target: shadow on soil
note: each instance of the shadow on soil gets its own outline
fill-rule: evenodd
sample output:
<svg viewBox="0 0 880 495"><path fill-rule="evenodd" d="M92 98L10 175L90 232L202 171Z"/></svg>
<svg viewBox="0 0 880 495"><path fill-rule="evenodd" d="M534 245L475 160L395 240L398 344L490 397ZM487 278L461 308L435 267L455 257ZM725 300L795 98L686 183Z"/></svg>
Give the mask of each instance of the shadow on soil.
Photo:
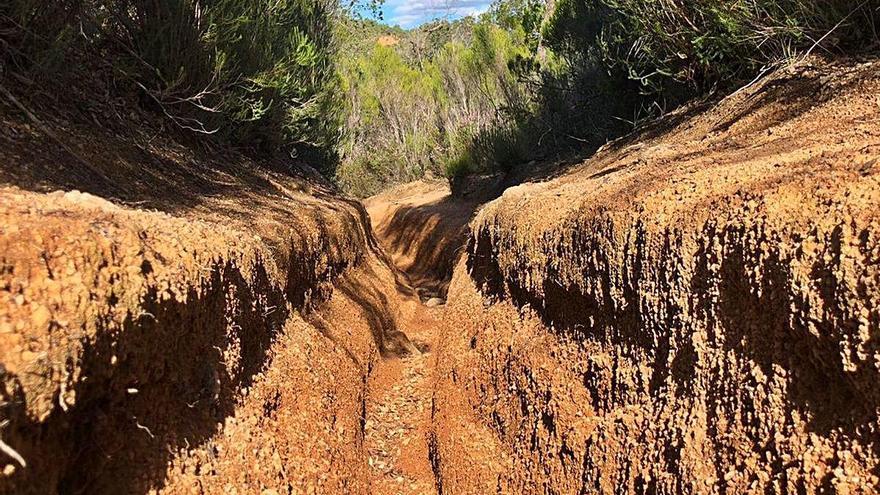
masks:
<svg viewBox="0 0 880 495"><path fill-rule="evenodd" d="M378 234L388 252L399 254L403 259L399 268L405 272L411 285L418 288L422 298L439 297L445 299L456 261L463 251L468 231L467 226L479 206L478 202L462 200L448 196L438 201L424 205L412 206L403 206L396 210L388 222L380 227Z"/></svg>
<svg viewBox="0 0 880 495"><path fill-rule="evenodd" d="M200 290L190 289L185 302L148 294L140 315L128 317L120 331L98 330L96 341L85 341L80 364L81 376L75 388L76 403L66 412L57 407L47 420L35 424L24 415L23 396L12 402L15 408L8 411L12 426L3 435L20 445L29 465L10 479L15 493L144 493L164 486L168 462L182 449L201 448L217 433L225 418L232 416L241 388L250 386L255 375L265 369L271 360L268 350L287 319L283 292L271 284L261 264L250 281L232 264L214 265L209 281ZM67 362L68 369L78 363Z"/></svg>

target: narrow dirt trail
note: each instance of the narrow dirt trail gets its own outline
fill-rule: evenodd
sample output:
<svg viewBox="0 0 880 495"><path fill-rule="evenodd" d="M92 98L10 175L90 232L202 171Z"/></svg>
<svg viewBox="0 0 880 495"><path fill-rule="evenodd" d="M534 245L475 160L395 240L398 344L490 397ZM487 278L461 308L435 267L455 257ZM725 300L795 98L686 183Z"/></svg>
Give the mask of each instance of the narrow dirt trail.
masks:
<svg viewBox="0 0 880 495"><path fill-rule="evenodd" d="M436 367L436 358L432 352L438 339L439 323L445 309L444 299L455 257L461 245L460 232L472 215L473 205L451 201L446 184L415 183L368 200L366 204L377 239L401 272L408 287L403 287L399 299L412 301L401 312L400 327L422 354L382 359L372 372L365 413L365 442L371 474L370 492L377 495L437 493L435 478L429 459L428 433L430 429L433 374Z"/></svg>
<svg viewBox="0 0 880 495"><path fill-rule="evenodd" d="M434 369L434 358L429 351L435 340L436 321L433 315L440 308L424 308L404 331L424 350L423 354L408 357L384 359L372 373L366 412L365 435L365 447L369 455L368 462L371 469L371 492L378 495L389 494L421 494L436 493L435 483L428 456L427 430L430 424L431 396L431 375Z"/></svg>

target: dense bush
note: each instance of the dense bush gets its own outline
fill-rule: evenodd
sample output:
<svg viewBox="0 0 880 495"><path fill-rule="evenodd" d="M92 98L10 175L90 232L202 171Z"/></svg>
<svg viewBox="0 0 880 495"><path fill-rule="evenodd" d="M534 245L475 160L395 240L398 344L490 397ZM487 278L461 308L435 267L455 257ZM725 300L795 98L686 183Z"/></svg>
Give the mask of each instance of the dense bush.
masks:
<svg viewBox="0 0 880 495"><path fill-rule="evenodd" d="M380 46L374 42L383 32L373 32L371 47L352 60L342 60L343 83L347 94L345 135L341 161L335 178L349 192L359 195L371 194L390 184L409 181L428 175L453 175L488 169L520 158L514 157L518 144L510 133L517 132L516 126L511 125L511 115L522 111L525 96L510 65L510 61L527 53L523 33L503 29L493 23L465 21L433 25L407 34L398 31L394 46Z"/></svg>
<svg viewBox="0 0 880 495"><path fill-rule="evenodd" d="M716 0L674 1L620 0L559 0L543 29L545 43L557 52L573 59L580 68L600 65L616 76L637 83L637 92L651 98L647 107L664 108L666 102L678 103L693 95L742 83L782 62L813 49L832 54L846 52L878 40L876 3L862 0L751 0L732 1Z"/></svg>
<svg viewBox="0 0 880 495"><path fill-rule="evenodd" d="M224 93L218 107L234 124L234 133L239 143L257 137L272 148L287 143L330 149L334 144L338 127L337 114L338 81L335 73L332 33L332 3L310 0L289 0L270 2L255 0L216 0L205 9L207 24L203 40L215 52L213 74L217 88Z"/></svg>
<svg viewBox="0 0 880 495"><path fill-rule="evenodd" d="M111 67L115 80L135 85L181 127L203 134L215 134L225 141L265 150L288 148L333 150L338 132L337 76L334 65L333 22L336 6L329 0L64 0L57 2L40 2L33 0L13 0L0 8L0 32L5 59L32 77L53 77L65 67L56 60L98 56Z"/></svg>
<svg viewBox="0 0 880 495"><path fill-rule="evenodd" d="M42 2L34 0L8 0L0 3L0 61L4 68L10 66L21 72L34 72L51 73L60 69L63 65L65 47L73 43L77 34L73 20L77 18L82 9L83 0L60 0L53 2Z"/></svg>

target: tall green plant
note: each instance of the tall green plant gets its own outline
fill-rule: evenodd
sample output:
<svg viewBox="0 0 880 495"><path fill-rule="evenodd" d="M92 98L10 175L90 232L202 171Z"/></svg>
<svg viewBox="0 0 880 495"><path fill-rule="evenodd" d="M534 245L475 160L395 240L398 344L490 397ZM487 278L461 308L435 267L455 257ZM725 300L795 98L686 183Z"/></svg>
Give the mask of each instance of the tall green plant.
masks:
<svg viewBox="0 0 880 495"><path fill-rule="evenodd" d="M339 6L334 0L63 0L56 2L37 2L33 0L12 0L0 9L0 31L8 59L42 61L48 53L81 51L100 54L121 81L134 84L180 127L238 144L270 151L282 149L316 149L333 153L339 132L338 117L340 108L333 27ZM76 43L64 43L59 37L69 31L78 35L84 30L89 36L77 36ZM47 64L30 63L30 68L45 69Z"/></svg>

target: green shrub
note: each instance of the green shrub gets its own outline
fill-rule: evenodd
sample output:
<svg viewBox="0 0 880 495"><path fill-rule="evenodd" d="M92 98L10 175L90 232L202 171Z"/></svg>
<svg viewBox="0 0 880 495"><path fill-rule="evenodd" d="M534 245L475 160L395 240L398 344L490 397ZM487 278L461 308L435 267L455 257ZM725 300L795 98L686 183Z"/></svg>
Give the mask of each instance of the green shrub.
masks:
<svg viewBox="0 0 880 495"><path fill-rule="evenodd" d="M877 42L876 20L878 8L863 0L699 0L680 2L649 0L557 0L541 27L541 49L515 63L520 79L531 81L530 104L523 115L513 120L519 124L519 138L514 139L536 156L568 150L585 152L693 98L716 91L721 93L743 84L794 57L813 49L832 54L850 52ZM516 14L517 9L500 9L527 20L529 14ZM503 0L517 5L527 0ZM533 144L526 138L540 136Z"/></svg>
<svg viewBox="0 0 880 495"><path fill-rule="evenodd" d="M458 155L450 156L445 164L444 171L445 176L450 179L469 175L474 173L478 170L468 150L464 150Z"/></svg>
<svg viewBox="0 0 880 495"><path fill-rule="evenodd" d="M187 0L128 0L124 2L111 2L112 18L119 20L123 39L153 71L140 70L137 78L147 81L147 89L183 125L200 131L217 132L230 141L270 150L287 145L328 146L333 145L334 115L325 113L333 107L331 91L335 89L330 3L304 0L214 0L202 4Z"/></svg>
<svg viewBox="0 0 880 495"><path fill-rule="evenodd" d="M560 0L544 28L545 41L555 50L582 58L598 60L607 68L637 82L642 93L648 95L662 95L683 85L695 93L749 79L763 69L820 44L825 51L833 52L866 45L878 36L875 28L876 8L861 0L743 0L739 1L699 0L684 2L663 2L643 0Z"/></svg>
<svg viewBox="0 0 880 495"><path fill-rule="evenodd" d="M107 60L119 82L133 83L182 128L216 136L225 141L268 151L283 149L318 149L332 153L338 137L339 121L338 80L334 64L333 19L337 5L331 0L70 0L55 2L36 2L32 0L13 0L1 8L4 44L7 58L29 62L17 64L24 69L53 73L46 63L39 63L51 54L84 51L86 56L99 55ZM80 29L89 33L88 39L78 35L75 43L66 43L61 38L67 33L80 34Z"/></svg>
<svg viewBox="0 0 880 495"><path fill-rule="evenodd" d="M81 64L69 63L70 54L79 51L104 58L119 83L135 86L178 125L229 142L270 152L278 150L315 153L326 160L323 171L354 195L373 194L388 185L431 175L508 171L518 163L570 150L584 152L695 96L731 88L796 55L812 49L841 54L877 42L877 3L860 0L556 0L549 9L543 0L498 0L480 20L440 21L408 32L345 14L336 0L10 0L0 4L0 57L11 70L45 78ZM378 46L375 40L384 35L394 36L392 46Z"/></svg>

